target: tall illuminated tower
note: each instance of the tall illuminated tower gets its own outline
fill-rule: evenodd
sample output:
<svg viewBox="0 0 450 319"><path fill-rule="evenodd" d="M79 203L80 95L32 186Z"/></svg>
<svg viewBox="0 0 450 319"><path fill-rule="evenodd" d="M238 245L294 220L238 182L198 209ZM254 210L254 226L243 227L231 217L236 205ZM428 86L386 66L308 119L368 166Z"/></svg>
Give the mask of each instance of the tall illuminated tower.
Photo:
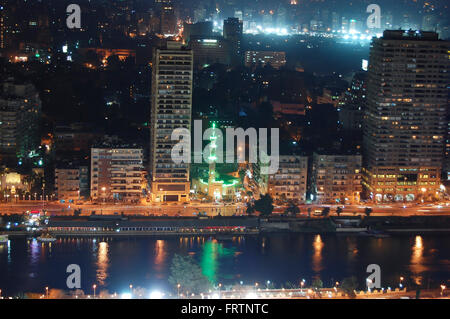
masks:
<svg viewBox="0 0 450 319"><path fill-rule="evenodd" d="M448 104L449 56L450 42L438 40L438 34L434 32L425 32L396 30L384 32L383 37L374 39L371 46L367 85L367 100L363 123L364 129L364 158L365 164L364 183L371 198L377 201L403 201L430 200L439 193L441 168L443 163L444 145L444 135L446 127L446 115Z"/></svg>
<svg viewBox="0 0 450 319"><path fill-rule="evenodd" d="M215 177L216 172L215 172L217 156L216 158L216 152L217 144L216 146L217 135L216 137L215 132L214 130L210 137L210 153L208 158L209 162L209 167L208 184L210 189L215 182ZM215 129L215 123L213 123L213 129Z"/></svg>
<svg viewBox="0 0 450 319"><path fill-rule="evenodd" d="M171 150L178 141L171 141L171 133L178 128L185 128L190 130L191 126L193 68L193 52L185 48L178 42L168 41L167 47L155 50L153 57L152 82L150 154L150 168L152 197L153 201L189 201L190 184L189 179L189 163L176 164L171 157Z"/></svg>

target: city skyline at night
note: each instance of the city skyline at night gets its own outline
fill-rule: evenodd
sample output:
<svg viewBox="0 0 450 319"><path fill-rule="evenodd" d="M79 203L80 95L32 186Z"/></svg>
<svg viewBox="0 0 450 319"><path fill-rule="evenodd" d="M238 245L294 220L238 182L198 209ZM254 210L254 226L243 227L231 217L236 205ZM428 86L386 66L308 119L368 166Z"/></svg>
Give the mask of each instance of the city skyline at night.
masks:
<svg viewBox="0 0 450 319"><path fill-rule="evenodd" d="M0 0L0 299L68 299L96 299L167 299L168 312L183 316L281 316L280 305L298 307L313 299L342 303L372 299L448 299L450 214L450 136L449 105L450 27L447 1L253 0L97 0L61 1Z"/></svg>

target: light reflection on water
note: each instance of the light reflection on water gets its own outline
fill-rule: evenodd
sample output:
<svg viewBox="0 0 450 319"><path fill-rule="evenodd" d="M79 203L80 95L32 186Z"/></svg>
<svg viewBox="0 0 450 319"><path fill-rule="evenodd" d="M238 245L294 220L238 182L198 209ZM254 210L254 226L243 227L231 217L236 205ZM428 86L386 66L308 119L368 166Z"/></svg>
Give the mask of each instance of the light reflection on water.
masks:
<svg viewBox="0 0 450 319"><path fill-rule="evenodd" d="M236 249L235 247L230 248L224 247L224 243L219 243L216 239L206 241L203 245L200 264L204 275L213 283L217 283L221 280L219 279L228 277L228 269L220 269L222 265L221 262L232 259L235 253Z"/></svg>
<svg viewBox="0 0 450 319"><path fill-rule="evenodd" d="M423 277L419 274L427 270L427 268L424 264L424 260L423 255L424 251L423 240L421 236L416 236L415 239L415 243L413 247L412 246L411 263L410 268L412 272L412 277L416 284L421 284L423 279Z"/></svg>
<svg viewBox="0 0 450 319"><path fill-rule="evenodd" d="M446 246L449 237L417 236L403 236L387 238L377 238L350 236L316 235L271 234L262 236L248 237L236 236L231 240L220 241L199 236L155 238L129 238L115 237L106 239L100 238L62 238L52 244L42 244L34 240L12 239L6 248L0 250L0 285L14 291L16 287L24 287L30 291L39 290L48 285L65 289L66 274L65 269L70 263L78 263L82 270L82 286L91 287L93 283L113 291L120 291L131 282L136 286L149 287L153 285L160 287L168 287L167 279L173 254L191 255L199 263L205 276L215 283L262 282L269 280L275 284L282 284L288 281L297 282L299 278L306 278L307 282L312 278L318 276L326 283L352 275L365 279L367 275L365 271L368 264L377 263L382 267L382 285L386 286L398 284L398 275L409 276L413 282L419 283L428 278L448 279L450 254Z"/></svg>
<svg viewBox="0 0 450 319"><path fill-rule="evenodd" d="M108 276L109 258L108 253L108 249L109 247L107 242L100 242L98 246L97 263L96 279L98 284L102 286L104 286L106 280Z"/></svg>
<svg viewBox="0 0 450 319"><path fill-rule="evenodd" d="M320 235L316 235L314 239L313 246L314 251L312 259L312 268L315 273L319 273L323 269L322 264L322 250L324 246L324 243L323 243Z"/></svg>

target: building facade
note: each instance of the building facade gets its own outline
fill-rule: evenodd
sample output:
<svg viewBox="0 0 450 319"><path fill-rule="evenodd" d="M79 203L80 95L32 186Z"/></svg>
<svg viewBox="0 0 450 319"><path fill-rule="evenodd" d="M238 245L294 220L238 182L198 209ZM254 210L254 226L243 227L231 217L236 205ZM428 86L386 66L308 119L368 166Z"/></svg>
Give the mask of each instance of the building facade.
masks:
<svg viewBox="0 0 450 319"><path fill-rule="evenodd" d="M278 69L282 67L286 64L286 56L285 52L281 51L245 51L245 65L248 67L253 67L259 64L263 66L267 64L271 65L274 69Z"/></svg>
<svg viewBox="0 0 450 319"><path fill-rule="evenodd" d="M359 203L362 189L361 181L362 155L347 155L323 154L313 153L311 172L311 192L315 201L319 203L331 203L335 204Z"/></svg>
<svg viewBox="0 0 450 319"><path fill-rule="evenodd" d="M230 17L224 20L223 27L223 35L224 39L228 41L230 46L231 59L232 65L241 65L243 56L242 53L242 44L243 26L243 22L237 18Z"/></svg>
<svg viewBox="0 0 450 319"><path fill-rule="evenodd" d="M190 131L191 125L193 70L193 52L183 47L181 43L168 41L166 48L157 49L154 56L152 75L152 84L150 154L151 186L152 200L160 202L167 201L188 201L190 189L189 174L189 163L175 163L171 156L171 150L178 141L171 141L171 135L174 130L183 128Z"/></svg>
<svg viewBox="0 0 450 319"><path fill-rule="evenodd" d="M363 114L365 107L367 92L367 87L366 82L367 72L360 72L356 73L352 79L351 84L345 94L344 101L344 105L338 109L339 113L339 123L344 130L357 131L362 130Z"/></svg>
<svg viewBox="0 0 450 319"><path fill-rule="evenodd" d="M89 196L89 186L88 181L89 175L89 171L87 166L81 166L77 167L61 167L55 169L55 189L56 195L58 200L71 201L76 201Z"/></svg>
<svg viewBox="0 0 450 319"><path fill-rule="evenodd" d="M189 48L193 50L194 56L194 67L199 68L207 66L218 63L220 64L229 65L231 62L229 47L228 43L221 37L206 37L190 36Z"/></svg>
<svg viewBox="0 0 450 319"><path fill-rule="evenodd" d="M1 86L0 97L0 158L4 160L11 159L19 159L28 156L30 152L36 150L40 144L40 133L41 101L38 93L35 87L31 84L16 83L13 79L9 79Z"/></svg>
<svg viewBox="0 0 450 319"><path fill-rule="evenodd" d="M95 201L112 201L116 200L120 201L139 202L144 196L146 186L145 173L143 163L143 148L131 148L125 147L91 148L91 168L90 191L91 199Z"/></svg>
<svg viewBox="0 0 450 319"><path fill-rule="evenodd" d="M269 193L274 200L285 200L304 203L306 200L307 183L308 163L308 159L306 156L286 155L281 155L279 158L279 168L276 174L270 175L269 178L268 184Z"/></svg>
<svg viewBox="0 0 450 319"><path fill-rule="evenodd" d="M407 31L384 31L383 37L373 40L371 49L368 74L367 105L364 117L364 141L363 145L365 154L364 182L369 198L378 201L402 201L431 200L439 194L441 169L443 164L448 96L447 86L449 78L449 42L438 40L438 34L431 32Z"/></svg>

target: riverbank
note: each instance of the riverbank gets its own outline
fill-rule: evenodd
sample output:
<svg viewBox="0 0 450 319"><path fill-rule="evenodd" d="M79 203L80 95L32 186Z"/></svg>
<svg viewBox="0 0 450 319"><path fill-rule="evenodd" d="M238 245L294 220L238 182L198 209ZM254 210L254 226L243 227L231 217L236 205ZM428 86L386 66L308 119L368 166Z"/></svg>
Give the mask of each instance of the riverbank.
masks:
<svg viewBox="0 0 450 319"><path fill-rule="evenodd" d="M48 232L55 236L189 236L193 235L200 236L235 236L271 233L302 233L325 234L331 233L342 234L367 235L383 237L387 235L419 233L450 234L450 216L410 216L406 217L390 216L370 216L366 217L356 216L335 216L320 218L294 217L251 217L247 216L231 217L155 217L102 215L94 216L66 216L51 217L47 223L34 230L30 230L30 227L19 226L8 229L4 227L0 230L4 233L11 236L31 236L38 235L44 232Z"/></svg>

